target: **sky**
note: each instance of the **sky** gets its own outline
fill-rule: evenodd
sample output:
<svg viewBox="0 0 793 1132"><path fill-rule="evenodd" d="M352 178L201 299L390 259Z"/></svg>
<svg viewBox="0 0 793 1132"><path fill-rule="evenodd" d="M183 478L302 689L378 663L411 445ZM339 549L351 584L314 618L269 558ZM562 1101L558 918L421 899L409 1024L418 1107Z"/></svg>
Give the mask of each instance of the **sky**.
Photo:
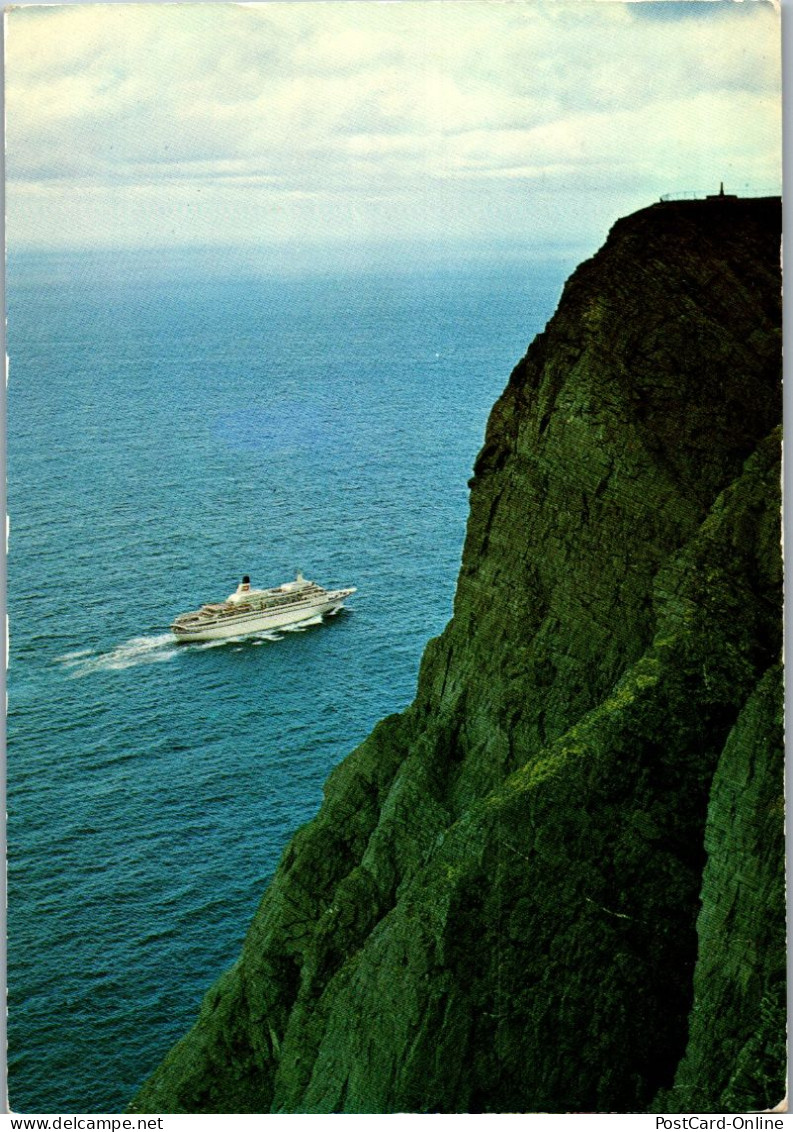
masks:
<svg viewBox="0 0 793 1132"><path fill-rule="evenodd" d="M463 247L568 254L594 250L614 220L671 192L729 190L750 194L779 192L781 172L780 20L768 0L646 0L632 3L598 0L275 0L256 4L88 4L17 7L6 14L7 237L10 248L228 246L277 246L289 252L394 245L418 255Z"/></svg>

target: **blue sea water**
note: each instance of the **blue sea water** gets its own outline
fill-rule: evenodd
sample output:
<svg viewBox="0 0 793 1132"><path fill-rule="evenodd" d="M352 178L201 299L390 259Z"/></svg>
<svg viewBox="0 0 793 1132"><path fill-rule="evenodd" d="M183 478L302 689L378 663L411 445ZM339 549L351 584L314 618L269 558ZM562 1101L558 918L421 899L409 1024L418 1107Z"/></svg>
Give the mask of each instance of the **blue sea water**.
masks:
<svg viewBox="0 0 793 1132"><path fill-rule="evenodd" d="M259 899L291 834L317 812L326 775L385 716L411 702L423 646L449 619L467 515L467 482L493 400L557 302L566 265L464 263L412 270L381 269L269 274L268 263L226 255L127 253L21 253L10 260L8 287L10 371L8 433L10 671L8 725L9 865L9 1089L16 1112L111 1112L123 1109L139 1084L194 1020L203 992L235 959ZM347 612L302 630L231 643L175 646L167 629L173 615L232 592L244 571L260 586L288 580L297 568L322 584L358 587Z"/></svg>

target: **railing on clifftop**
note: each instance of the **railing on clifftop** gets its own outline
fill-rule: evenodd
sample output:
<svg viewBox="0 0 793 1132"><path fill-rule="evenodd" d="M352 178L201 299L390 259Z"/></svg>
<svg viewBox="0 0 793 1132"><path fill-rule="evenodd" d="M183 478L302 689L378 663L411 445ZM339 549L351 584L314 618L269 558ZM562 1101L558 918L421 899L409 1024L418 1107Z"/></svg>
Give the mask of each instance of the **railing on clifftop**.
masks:
<svg viewBox="0 0 793 1132"><path fill-rule="evenodd" d="M737 193L725 192L723 182L718 191L688 190L673 191L662 195L659 199L660 203L666 203L675 201L686 200L740 199ZM780 187L771 188L767 186L754 186L747 183L739 186L741 198L756 198L775 197L781 194Z"/></svg>

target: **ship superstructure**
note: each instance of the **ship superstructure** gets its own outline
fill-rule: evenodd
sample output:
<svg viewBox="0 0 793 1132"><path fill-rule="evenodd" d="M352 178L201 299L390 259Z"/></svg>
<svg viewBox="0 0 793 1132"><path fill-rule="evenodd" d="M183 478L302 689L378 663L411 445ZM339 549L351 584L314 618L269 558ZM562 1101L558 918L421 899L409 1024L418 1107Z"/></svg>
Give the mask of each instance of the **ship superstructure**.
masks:
<svg viewBox="0 0 793 1132"><path fill-rule="evenodd" d="M222 602L204 604L199 610L182 614L175 619L171 628L179 641L202 641L247 635L296 624L340 609L346 598L355 592L355 587L328 590L316 583L306 580L299 571L295 580L270 589L251 589L249 576L245 575L237 590Z"/></svg>

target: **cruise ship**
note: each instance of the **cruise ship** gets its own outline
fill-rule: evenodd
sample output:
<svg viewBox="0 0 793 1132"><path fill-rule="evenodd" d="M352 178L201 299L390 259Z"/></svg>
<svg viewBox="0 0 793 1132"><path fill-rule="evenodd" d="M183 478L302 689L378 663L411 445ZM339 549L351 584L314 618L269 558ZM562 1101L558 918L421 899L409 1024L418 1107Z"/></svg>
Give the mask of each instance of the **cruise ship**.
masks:
<svg viewBox="0 0 793 1132"><path fill-rule="evenodd" d="M251 589L249 576L245 575L237 590L222 602L205 604L197 611L185 613L177 617L170 627L179 642L204 641L242 636L293 625L327 613L334 613L341 608L346 598L355 592L355 587L327 591L315 582L307 581L299 571L295 580L270 589Z"/></svg>

